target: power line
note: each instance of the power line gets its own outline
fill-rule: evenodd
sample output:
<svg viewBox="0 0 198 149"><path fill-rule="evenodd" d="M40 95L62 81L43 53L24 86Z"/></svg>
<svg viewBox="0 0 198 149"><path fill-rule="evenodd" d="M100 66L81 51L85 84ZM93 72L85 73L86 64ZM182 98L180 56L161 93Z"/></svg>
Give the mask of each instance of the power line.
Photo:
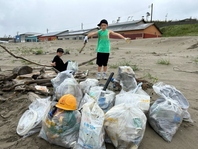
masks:
<svg viewBox="0 0 198 149"><path fill-rule="evenodd" d="M129 14L124 14L121 16L120 17L120 18L124 18L124 17L128 18L130 15L132 18L132 14L134 18L135 17L135 13L137 13L145 11L147 8L148 10L148 5L147 7L143 7L137 10L133 11ZM59 30L63 30L67 29L70 30L78 28L81 29L82 28L81 24L82 26L82 23L79 22L79 25L74 25L76 26L72 25L74 26L64 27L64 29L57 29ZM84 22L83 21L83 28L84 26L95 25L96 27L96 21L95 23L91 22L88 23ZM54 30L56 29L52 29L50 30ZM117 18L117 16L114 17ZM127 22L127 19L126 20Z"/></svg>

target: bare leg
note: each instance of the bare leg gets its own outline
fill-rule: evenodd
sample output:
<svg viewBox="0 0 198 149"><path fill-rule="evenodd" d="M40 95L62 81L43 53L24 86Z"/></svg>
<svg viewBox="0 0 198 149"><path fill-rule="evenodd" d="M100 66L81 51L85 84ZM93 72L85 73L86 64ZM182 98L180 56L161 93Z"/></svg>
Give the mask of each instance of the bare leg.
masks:
<svg viewBox="0 0 198 149"><path fill-rule="evenodd" d="M101 78L101 71L102 67L98 66L98 70L97 79L100 80Z"/></svg>
<svg viewBox="0 0 198 149"><path fill-rule="evenodd" d="M107 66L103 66L103 71L105 74L107 70Z"/></svg>
<svg viewBox="0 0 198 149"><path fill-rule="evenodd" d="M102 68L103 67L98 66L98 73L100 73Z"/></svg>
<svg viewBox="0 0 198 149"><path fill-rule="evenodd" d="M107 77L107 73L106 75L107 67L108 66L103 66L103 79L105 79L106 81Z"/></svg>

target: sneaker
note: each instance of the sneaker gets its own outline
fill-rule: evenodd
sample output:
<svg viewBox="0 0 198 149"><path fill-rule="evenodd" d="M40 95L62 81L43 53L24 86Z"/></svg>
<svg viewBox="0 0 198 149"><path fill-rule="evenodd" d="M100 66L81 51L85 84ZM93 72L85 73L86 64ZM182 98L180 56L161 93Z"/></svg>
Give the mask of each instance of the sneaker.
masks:
<svg viewBox="0 0 198 149"><path fill-rule="evenodd" d="M106 80L107 80L107 76L106 73L103 73L103 79Z"/></svg>
<svg viewBox="0 0 198 149"><path fill-rule="evenodd" d="M101 74L99 72L97 75L97 80L100 80L101 78Z"/></svg>

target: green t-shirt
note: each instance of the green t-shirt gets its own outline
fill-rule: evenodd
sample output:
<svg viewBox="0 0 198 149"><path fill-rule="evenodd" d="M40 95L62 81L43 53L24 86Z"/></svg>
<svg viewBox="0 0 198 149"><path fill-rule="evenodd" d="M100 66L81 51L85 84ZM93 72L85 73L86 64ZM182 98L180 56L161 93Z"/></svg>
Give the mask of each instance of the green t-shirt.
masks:
<svg viewBox="0 0 198 149"><path fill-rule="evenodd" d="M106 30L102 31L104 30L99 30L98 33L98 39L97 52L104 53L110 53L110 43L109 36L107 28Z"/></svg>

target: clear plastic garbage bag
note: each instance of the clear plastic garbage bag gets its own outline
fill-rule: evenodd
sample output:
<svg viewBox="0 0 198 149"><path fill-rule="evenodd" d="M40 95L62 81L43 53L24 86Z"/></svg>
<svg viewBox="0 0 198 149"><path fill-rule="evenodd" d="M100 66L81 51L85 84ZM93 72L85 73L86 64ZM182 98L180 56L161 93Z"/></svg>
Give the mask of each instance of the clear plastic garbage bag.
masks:
<svg viewBox="0 0 198 149"><path fill-rule="evenodd" d="M123 90L127 92L136 88L137 87L137 83L135 78L135 74L133 70L130 66L119 66L118 71L117 78L116 76L115 82L119 82L122 87L122 91Z"/></svg>
<svg viewBox="0 0 198 149"><path fill-rule="evenodd" d="M67 66L67 70L71 70L75 72L79 71L78 70L78 63L75 61L69 61Z"/></svg>
<svg viewBox="0 0 198 149"><path fill-rule="evenodd" d="M67 94L71 94L76 97L78 105L79 105L81 98L82 100L83 95L79 85L77 81L72 77L73 78L66 78L56 89L55 94L58 101L63 95Z"/></svg>
<svg viewBox="0 0 198 149"><path fill-rule="evenodd" d="M74 148L76 144L78 137L80 125L81 117L81 113L80 115L79 111L67 111L59 109L55 112L55 113L52 118L48 116L48 112L50 111L47 112L45 117L43 120L42 124L42 128L39 134L39 138L40 137L52 144L54 144L67 148Z"/></svg>
<svg viewBox="0 0 198 149"><path fill-rule="evenodd" d="M31 135L40 131L42 124L42 120L46 111L47 111L50 106L50 97L46 98L38 98L33 101L29 106L29 110L25 111L23 115L21 117L18 123L17 129L17 133L21 136L27 137Z"/></svg>
<svg viewBox="0 0 198 149"><path fill-rule="evenodd" d="M172 139L179 127L182 122L183 118L183 112L181 107L178 102L169 98L158 98L151 107L149 111L149 119L148 117L149 122L152 127L162 138L168 142L171 142Z"/></svg>
<svg viewBox="0 0 198 149"><path fill-rule="evenodd" d="M124 103L137 106L139 108L144 112L146 113L146 111L147 113L150 107L150 97L147 93L147 95L134 93L128 92L123 92L125 93L121 93L117 95L116 96L115 101L115 105L118 105Z"/></svg>
<svg viewBox="0 0 198 149"><path fill-rule="evenodd" d="M59 73L58 74L55 78L51 79L51 82L54 88L54 92L58 86L67 78L72 78L73 76L74 71L70 70L67 70Z"/></svg>
<svg viewBox="0 0 198 149"><path fill-rule="evenodd" d="M85 93L89 93L91 87L98 86L99 81L96 79L92 79L88 78L84 81L80 82L80 86L84 94Z"/></svg>
<svg viewBox="0 0 198 149"><path fill-rule="evenodd" d="M129 92L122 91L118 94L116 96L115 101L115 105L121 104L124 103L134 105L139 107L142 111L146 113L146 111L147 113L150 107L150 97L144 90L143 91L141 87L142 83L139 83L135 89L133 90L127 91Z"/></svg>
<svg viewBox="0 0 198 149"><path fill-rule="evenodd" d="M120 104L116 106L115 106L111 109L105 114L105 119L104 126L106 131L112 142L117 149L127 149L138 148L138 147L141 142L143 138L146 127L146 123L147 119L145 115L140 109L133 105L125 104Z"/></svg>
<svg viewBox="0 0 198 149"><path fill-rule="evenodd" d="M183 119L184 121L193 122L190 115L188 111L189 105L188 101L182 93L173 86L164 84L163 82L159 82L153 85L153 87L154 91L160 96L164 98L165 97L169 98L178 102L178 103L181 107L183 111Z"/></svg>
<svg viewBox="0 0 198 149"><path fill-rule="evenodd" d="M114 105L115 99L115 92L109 90L103 91L102 89L104 88L100 86L94 86L93 88L92 86L89 92L89 95L95 100L103 111L106 112L111 109Z"/></svg>
<svg viewBox="0 0 198 149"><path fill-rule="evenodd" d="M77 149L104 149L106 148L104 142L104 134L105 134L103 125L104 121L104 113L97 103L93 102L89 102L85 104L84 105L82 111L82 117L80 127L80 129L78 141L78 145Z"/></svg>
<svg viewBox="0 0 198 149"><path fill-rule="evenodd" d="M77 109L82 109L84 104L90 102L94 102L95 100L86 93L85 94L81 101L80 100L79 108Z"/></svg>

